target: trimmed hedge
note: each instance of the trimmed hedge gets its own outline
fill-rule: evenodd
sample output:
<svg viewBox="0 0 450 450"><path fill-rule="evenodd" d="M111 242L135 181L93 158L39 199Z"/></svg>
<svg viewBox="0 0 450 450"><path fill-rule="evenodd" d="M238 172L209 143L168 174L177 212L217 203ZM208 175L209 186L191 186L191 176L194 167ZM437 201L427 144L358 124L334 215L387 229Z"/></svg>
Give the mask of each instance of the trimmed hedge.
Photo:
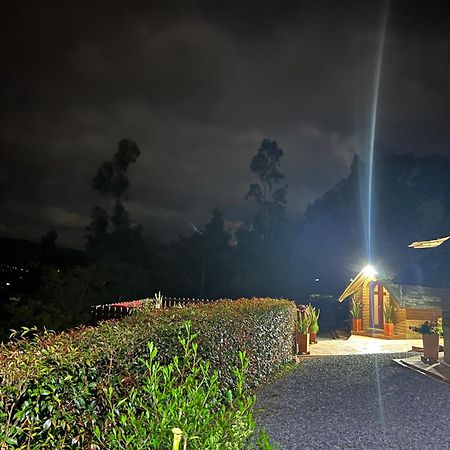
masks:
<svg viewBox="0 0 450 450"><path fill-rule="evenodd" d="M123 386L138 388L145 372L144 358L148 357L148 343L153 341L158 350L158 360L163 364L169 364L175 356L183 352L178 339L185 328L185 323L190 321L193 334L197 332L198 356L210 362L212 371L217 370L222 391L236 389L235 368L240 366L239 351L245 352L248 359L246 382L249 387L254 387L265 380L272 373L291 360L293 355L293 332L295 325L295 303L285 300L261 299L242 299L234 301L224 301L167 310L144 309L120 321L103 322L98 327L87 327L59 334L48 333L30 340L21 339L0 348L0 443L5 442L17 447L45 448L44 442L49 442L48 448L54 447L55 440L51 437L52 429L65 430L57 448L82 448L91 442L95 426L103 426L107 409L105 391L111 378L120 379Z"/></svg>

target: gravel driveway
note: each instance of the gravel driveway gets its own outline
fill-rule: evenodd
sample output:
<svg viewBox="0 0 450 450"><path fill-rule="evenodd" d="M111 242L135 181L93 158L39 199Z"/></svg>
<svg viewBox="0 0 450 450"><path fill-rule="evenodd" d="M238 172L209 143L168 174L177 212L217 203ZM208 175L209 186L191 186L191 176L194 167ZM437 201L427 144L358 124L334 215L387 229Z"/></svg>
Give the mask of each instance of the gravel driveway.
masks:
<svg viewBox="0 0 450 450"><path fill-rule="evenodd" d="M266 428L273 440L279 443L280 449L450 449L450 386L399 366L392 359L412 355L398 354L373 354L304 359L295 371L275 382L262 387L257 392L256 412L255 417L258 425Z"/></svg>

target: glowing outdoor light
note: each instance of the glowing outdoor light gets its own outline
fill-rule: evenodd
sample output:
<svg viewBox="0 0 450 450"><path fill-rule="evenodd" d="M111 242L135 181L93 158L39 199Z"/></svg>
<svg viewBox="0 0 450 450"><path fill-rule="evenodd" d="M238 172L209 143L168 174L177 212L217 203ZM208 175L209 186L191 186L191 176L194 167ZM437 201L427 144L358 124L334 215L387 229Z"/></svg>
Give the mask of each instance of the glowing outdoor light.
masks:
<svg viewBox="0 0 450 450"><path fill-rule="evenodd" d="M363 271L362 271L365 276L369 276L372 277L376 275L377 273L374 267L370 265L366 265L363 269Z"/></svg>
<svg viewBox="0 0 450 450"><path fill-rule="evenodd" d="M355 293L358 289L366 283L374 280L377 273L374 267L370 265L366 265L358 274L355 278L352 278L350 283L345 290L341 295L337 301L341 302L351 295Z"/></svg>

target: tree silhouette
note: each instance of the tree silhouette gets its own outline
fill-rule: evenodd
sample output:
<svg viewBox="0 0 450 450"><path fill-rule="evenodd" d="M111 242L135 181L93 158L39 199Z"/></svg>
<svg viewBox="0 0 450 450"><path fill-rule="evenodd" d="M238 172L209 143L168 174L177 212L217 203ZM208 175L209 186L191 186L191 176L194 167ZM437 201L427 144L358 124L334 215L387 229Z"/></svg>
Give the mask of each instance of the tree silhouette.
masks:
<svg viewBox="0 0 450 450"><path fill-rule="evenodd" d="M292 246L292 230L285 214L287 190L287 185L282 183L285 177L279 168L284 153L275 141L264 139L250 163L250 169L258 180L251 184L245 199L252 199L258 208L251 223L243 223L235 233L237 244L234 254L233 269L233 276L231 287L234 296L247 295L287 295L290 276L289 266L290 262L289 250Z"/></svg>
<svg viewBox="0 0 450 450"><path fill-rule="evenodd" d="M86 230L86 247L90 254L91 258L99 258L109 253L114 254L123 260L128 260L133 263L140 263L145 260L145 247L142 237L142 227L131 223L128 212L123 204L130 182L127 176L127 171L131 163L135 163L141 152L136 143L127 139L121 139L118 144L118 149L110 161L104 162L98 170L93 180L93 189L108 197L112 197L114 202L110 216L103 207L95 206L91 211L91 221ZM112 231L108 233L109 225L113 226Z"/></svg>
<svg viewBox="0 0 450 450"><path fill-rule="evenodd" d="M55 259L57 247L56 241L58 236L57 232L55 230L51 230L42 236L40 246L40 253L39 257L41 264L46 265L53 264L55 263Z"/></svg>
<svg viewBox="0 0 450 450"><path fill-rule="evenodd" d="M90 215L91 219L90 223L86 228L86 248L91 255L95 258L106 252L108 244L108 239L109 237L107 232L109 221L109 216L107 211L99 206L95 206L91 211Z"/></svg>
<svg viewBox="0 0 450 450"><path fill-rule="evenodd" d="M217 208L212 211L212 216L210 220L200 232L194 232L190 237L179 240L176 244L176 273L174 278L182 278L184 291L193 296L215 298L223 296L230 278L230 247L229 242L232 235L226 230L222 213Z"/></svg>
<svg viewBox="0 0 450 450"><path fill-rule="evenodd" d="M284 219L285 213L287 189L287 184L281 187L277 187L284 178L284 174L279 171L280 161L284 153L282 149L278 147L277 142L264 139L251 161L250 166L251 170L256 176L258 181L251 184L245 199L253 199L258 207L258 211L254 219L254 230L257 234L260 241L264 242L271 239L274 229L274 223Z"/></svg>
<svg viewBox="0 0 450 450"><path fill-rule="evenodd" d="M407 245L413 241L448 235L450 227L450 159L436 156L418 157L406 154L376 154L372 211L372 261L380 273L393 276L403 271L404 266L418 264L415 260L425 255L426 251L411 251ZM308 207L304 217L302 231L295 262L299 276L297 280L308 291L319 287L329 293L335 293L344 288L347 280L355 275L367 261L367 232L365 220L367 216L366 185L361 182L367 172L367 164L355 156L349 175ZM321 278L320 286L315 285L315 277ZM420 267L419 272L425 273L426 269ZM419 279L412 284L424 282Z"/></svg>
<svg viewBox="0 0 450 450"><path fill-rule="evenodd" d="M117 204L121 201L129 186L129 178L125 175L130 164L135 162L140 155L140 151L136 143L127 139L121 139L118 144L118 150L113 156L112 160L104 162L98 171L93 181L93 188L101 193L114 196Z"/></svg>

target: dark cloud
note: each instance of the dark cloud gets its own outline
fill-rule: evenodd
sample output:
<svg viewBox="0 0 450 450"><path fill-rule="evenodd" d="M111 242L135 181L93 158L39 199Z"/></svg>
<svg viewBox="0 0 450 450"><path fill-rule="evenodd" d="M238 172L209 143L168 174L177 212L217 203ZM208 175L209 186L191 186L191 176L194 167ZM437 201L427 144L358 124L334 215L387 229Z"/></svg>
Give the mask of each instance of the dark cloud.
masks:
<svg viewBox="0 0 450 450"><path fill-rule="evenodd" d="M62 242L79 246L91 206L101 201L89 187L98 165L110 158L122 136L135 140L143 153L130 172L129 208L135 220L144 224L147 232L167 240L189 230L187 221L203 225L213 207L219 207L232 225L252 217L252 204L243 200L252 178L248 164L263 138L275 139L285 151L282 167L289 185L289 213L293 216L301 214L306 205L347 175L354 153L367 154L376 49L379 41L382 5L375 2L318 2L259 3L241 2L236 6L211 2L134 2L131 7L122 2L59 3L11 2L2 10L0 47L2 58L0 125L1 164L0 169L1 234L37 238L51 227L59 230ZM412 2L397 1L391 3L382 72L377 139L399 151L449 154L450 74L448 17L437 2L418 7Z"/></svg>

